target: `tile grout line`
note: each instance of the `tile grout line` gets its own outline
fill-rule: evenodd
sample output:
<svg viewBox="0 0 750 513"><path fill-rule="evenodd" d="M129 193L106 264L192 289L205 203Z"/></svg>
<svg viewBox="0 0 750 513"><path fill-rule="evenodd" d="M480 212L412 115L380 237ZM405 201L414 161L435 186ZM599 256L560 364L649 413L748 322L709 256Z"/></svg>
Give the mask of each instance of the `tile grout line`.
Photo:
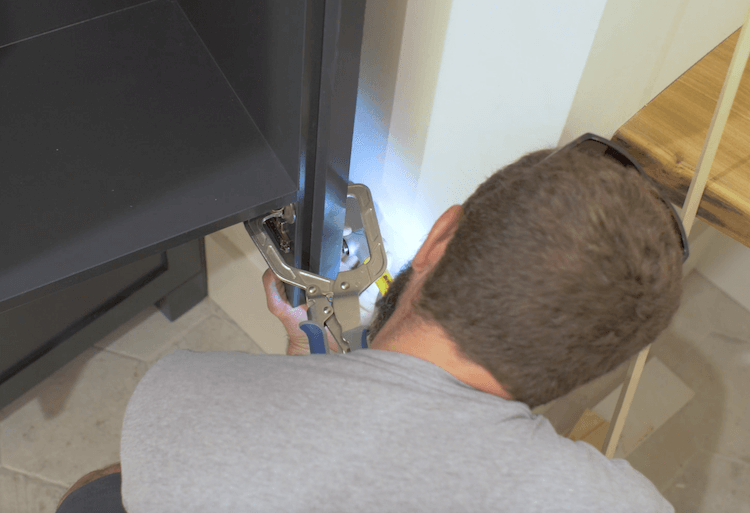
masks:
<svg viewBox="0 0 750 513"><path fill-rule="evenodd" d="M4 465L0 465L0 469L2 469L19 474L27 478L37 480L49 485L58 486L66 489L66 490L72 486L64 483L49 480L43 477L34 474L27 471L16 469L16 468Z"/></svg>
<svg viewBox="0 0 750 513"><path fill-rule="evenodd" d="M94 347L97 349L102 352L107 352L113 355L130 359L140 363L144 363L148 364L148 362L144 361L132 356L116 352L106 348Z"/></svg>

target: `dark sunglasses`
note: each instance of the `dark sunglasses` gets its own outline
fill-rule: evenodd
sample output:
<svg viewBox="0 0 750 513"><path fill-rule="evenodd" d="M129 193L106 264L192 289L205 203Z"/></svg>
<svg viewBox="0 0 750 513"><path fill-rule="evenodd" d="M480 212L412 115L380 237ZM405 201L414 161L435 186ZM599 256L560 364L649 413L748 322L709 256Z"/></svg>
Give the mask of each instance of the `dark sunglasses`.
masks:
<svg viewBox="0 0 750 513"><path fill-rule="evenodd" d="M645 172L641 165L623 148L605 138L590 133L586 133L571 142L565 146L557 150L543 160L547 160L562 151L572 148L580 149L589 154L604 155L612 158L624 166L636 169L652 186L655 196L667 206L672 216L675 229L679 235L679 239L682 247L683 259L683 263L688 259L689 251L687 237L682 223L673 205L660 194L654 182Z"/></svg>

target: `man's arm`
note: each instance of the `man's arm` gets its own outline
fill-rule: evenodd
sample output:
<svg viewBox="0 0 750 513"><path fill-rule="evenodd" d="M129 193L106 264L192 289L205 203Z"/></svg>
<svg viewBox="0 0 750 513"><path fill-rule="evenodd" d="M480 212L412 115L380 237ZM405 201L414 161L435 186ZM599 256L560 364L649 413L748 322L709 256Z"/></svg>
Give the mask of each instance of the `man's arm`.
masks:
<svg viewBox="0 0 750 513"><path fill-rule="evenodd" d="M300 323L308 320L307 313L307 305L292 307L288 301L284 285L269 268L264 272L263 281L269 311L281 321L287 333L289 342L287 355L306 355L311 353L307 336L299 327ZM332 352L339 352L338 345L326 327L329 346Z"/></svg>

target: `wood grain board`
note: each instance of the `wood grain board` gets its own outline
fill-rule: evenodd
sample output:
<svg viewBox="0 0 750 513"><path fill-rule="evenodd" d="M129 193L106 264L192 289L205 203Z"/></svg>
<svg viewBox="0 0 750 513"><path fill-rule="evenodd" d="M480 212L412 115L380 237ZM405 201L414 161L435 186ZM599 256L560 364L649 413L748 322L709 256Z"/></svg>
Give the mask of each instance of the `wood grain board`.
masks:
<svg viewBox="0 0 750 513"><path fill-rule="evenodd" d="M565 436L573 441L584 441L594 446L597 450L602 451L606 436L610 426L609 422L593 411L586 409L583 415L571 431Z"/></svg>
<svg viewBox="0 0 750 513"><path fill-rule="evenodd" d="M647 173L661 186L665 195L676 205L682 205L698 162L740 32L739 29L687 71L622 126L612 139L626 147L643 166ZM748 67L744 73L716 155L706 189L698 210L698 217L739 242L750 247L750 84Z"/></svg>

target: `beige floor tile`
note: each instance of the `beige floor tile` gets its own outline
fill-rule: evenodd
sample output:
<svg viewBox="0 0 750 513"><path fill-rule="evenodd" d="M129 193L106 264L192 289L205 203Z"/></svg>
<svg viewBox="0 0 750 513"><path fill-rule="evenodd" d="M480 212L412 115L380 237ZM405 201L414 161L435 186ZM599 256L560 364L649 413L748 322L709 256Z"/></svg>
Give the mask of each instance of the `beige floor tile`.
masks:
<svg viewBox="0 0 750 513"><path fill-rule="evenodd" d="M689 341L699 343L707 336L712 333L716 333L745 342L750 342L750 314L738 303L732 299L698 272L692 272L683 282L683 292L681 305L670 326L670 330Z"/></svg>
<svg viewBox="0 0 750 513"><path fill-rule="evenodd" d="M687 378L695 382L692 388L701 395L700 408L690 420L691 429L695 429L699 446L704 450L750 461L750 422L748 418L748 405L750 401L750 343L738 342L724 335L710 333L700 344L694 345L690 342L685 342L679 356L673 358L673 364L688 368L683 374L693 374ZM703 369L702 374L695 373L697 368Z"/></svg>
<svg viewBox="0 0 750 513"><path fill-rule="evenodd" d="M699 349L697 344L690 341L683 336L670 330L665 330L652 346L651 354L658 358L688 386L695 391L704 388L711 388L722 382L721 372L710 359L706 357L704 352Z"/></svg>
<svg viewBox="0 0 750 513"><path fill-rule="evenodd" d="M649 360L646 364L620 439L615 456L619 458L625 458L651 435L660 428L689 401L693 398L694 392L661 362L657 356ZM622 384L591 410L602 418L610 422L622 389Z"/></svg>
<svg viewBox="0 0 750 513"><path fill-rule="evenodd" d="M54 513L60 498L65 494L67 488L47 482L5 469L0 468L0 512L5 513Z"/></svg>
<svg viewBox="0 0 750 513"><path fill-rule="evenodd" d="M641 444L626 458L634 468L646 476L660 490L666 490L689 461L703 448L715 448L723 426L719 419L722 405L716 401L713 395L704 391L697 391L693 399L689 402Z"/></svg>
<svg viewBox="0 0 750 513"><path fill-rule="evenodd" d="M70 486L84 474L118 461L121 429L126 406L137 384L147 369L147 364L130 358L93 348L85 352L51 377L6 408L0 418L0 446L2 450L0 464L5 468L22 472L62 486Z"/></svg>
<svg viewBox="0 0 750 513"><path fill-rule="evenodd" d="M667 489L688 463L702 454L716 453L750 463L750 420L748 416L748 398L750 394L750 369L748 353L750 342L747 331L750 314L700 275L693 273L686 282L685 294L678 318L653 346L652 352L695 393L694 398L627 458L634 467L646 475L661 490Z"/></svg>
<svg viewBox="0 0 750 513"><path fill-rule="evenodd" d="M750 465L710 453L700 452L685 467L684 471L664 493L665 497L672 503L678 513L686 512L705 513L727 512L738 513L750 513Z"/></svg>
<svg viewBox="0 0 750 513"><path fill-rule="evenodd" d="M658 489L663 490L669 486L683 467L695 454L702 447L712 450L717 446L722 429L721 417L724 405L723 392L719 370L706 361L699 351L681 337L670 332L665 332L653 346L652 354L656 357L694 392L693 398L682 408L649 437L626 458L633 466L651 480Z"/></svg>
<svg viewBox="0 0 750 513"><path fill-rule="evenodd" d="M725 422L722 426L718 439L716 452L727 457L732 457L744 462L750 464L750 429L740 424L733 422Z"/></svg>
<svg viewBox="0 0 750 513"><path fill-rule="evenodd" d="M241 351L256 354L264 354L261 348L241 329L232 321L216 315L211 315L197 324L190 330L174 345L173 349L187 349L200 352L235 351Z"/></svg>
<svg viewBox="0 0 750 513"><path fill-rule="evenodd" d="M206 298L172 323L155 307L149 308L110 334L95 345L100 348L152 364L167 352L172 347L176 340L187 332L192 327L210 315L216 315L219 309L209 298Z"/></svg>
<svg viewBox="0 0 750 513"><path fill-rule="evenodd" d="M750 313L699 274L694 272L686 281L683 304L678 313L679 320L672 324L663 342L654 345L654 353L690 387L703 395L704 409L712 411L712 419L705 416L701 437L704 441L702 448L710 452L717 452L731 457L750 458L750 437L744 436L750 429L750 318Z"/></svg>
<svg viewBox="0 0 750 513"><path fill-rule="evenodd" d="M717 333L710 333L697 347L704 358L720 371L720 379L726 391L727 410L736 416L743 414L747 405L747 394L750 389L750 340L746 342L732 337Z"/></svg>

